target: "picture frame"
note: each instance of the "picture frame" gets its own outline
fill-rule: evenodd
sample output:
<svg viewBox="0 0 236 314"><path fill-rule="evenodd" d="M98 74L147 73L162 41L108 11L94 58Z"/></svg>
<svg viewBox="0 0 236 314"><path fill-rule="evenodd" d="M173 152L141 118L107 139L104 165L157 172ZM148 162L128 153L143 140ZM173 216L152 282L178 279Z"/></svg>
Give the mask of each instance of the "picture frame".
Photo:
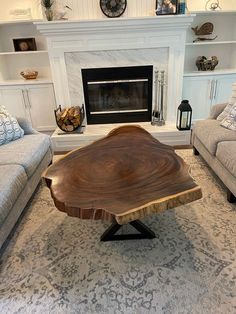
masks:
<svg viewBox="0 0 236 314"><path fill-rule="evenodd" d="M178 12L178 0L156 0L156 15L176 15Z"/></svg>
<svg viewBox="0 0 236 314"><path fill-rule="evenodd" d="M14 50L17 52L34 51L38 50L37 49L36 42L35 43L35 38L15 38L17 39L13 39Z"/></svg>

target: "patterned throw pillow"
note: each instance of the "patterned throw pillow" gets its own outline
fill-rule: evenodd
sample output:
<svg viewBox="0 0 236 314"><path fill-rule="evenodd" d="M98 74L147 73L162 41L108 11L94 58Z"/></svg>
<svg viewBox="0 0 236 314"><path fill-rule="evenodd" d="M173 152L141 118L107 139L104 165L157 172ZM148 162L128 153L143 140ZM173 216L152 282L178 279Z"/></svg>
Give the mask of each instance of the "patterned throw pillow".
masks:
<svg viewBox="0 0 236 314"><path fill-rule="evenodd" d="M231 130L236 131L236 102L232 107L228 115L228 116L225 117L220 124L222 126L226 128Z"/></svg>
<svg viewBox="0 0 236 314"><path fill-rule="evenodd" d="M217 118L216 120L221 121L223 121L229 114L232 108L232 104L230 103L229 103Z"/></svg>
<svg viewBox="0 0 236 314"><path fill-rule="evenodd" d="M229 103L222 112L217 118L218 121L221 121L226 118L231 110L233 105L236 101L236 83L235 83L233 84L232 85L232 94L230 100L229 98Z"/></svg>
<svg viewBox="0 0 236 314"><path fill-rule="evenodd" d="M0 145L2 145L18 139L24 136L24 130L21 128L20 127L16 119L10 115L7 111L4 106L0 106Z"/></svg>

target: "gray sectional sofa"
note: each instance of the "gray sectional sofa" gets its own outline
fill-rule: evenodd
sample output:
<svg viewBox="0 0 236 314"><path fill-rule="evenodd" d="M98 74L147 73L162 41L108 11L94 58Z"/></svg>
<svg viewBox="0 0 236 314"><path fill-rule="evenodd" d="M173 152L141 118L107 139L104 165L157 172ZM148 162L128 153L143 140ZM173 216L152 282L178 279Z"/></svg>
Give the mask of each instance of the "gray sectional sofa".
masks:
<svg viewBox="0 0 236 314"><path fill-rule="evenodd" d="M236 202L236 132L225 128L221 126L219 121L215 120L218 116L224 109L227 104L219 104L212 107L211 113L209 118L205 120L199 121L194 125L192 133L192 144L196 155L200 153L204 159L217 175L228 189L227 198L229 202Z"/></svg>
<svg viewBox="0 0 236 314"><path fill-rule="evenodd" d="M26 205L36 188L41 178L42 173L50 163L52 159L51 141L49 136L33 130L29 122L24 119L20 118L17 119L19 124L24 130L25 134L22 138L4 145L0 146L0 249L14 226Z"/></svg>

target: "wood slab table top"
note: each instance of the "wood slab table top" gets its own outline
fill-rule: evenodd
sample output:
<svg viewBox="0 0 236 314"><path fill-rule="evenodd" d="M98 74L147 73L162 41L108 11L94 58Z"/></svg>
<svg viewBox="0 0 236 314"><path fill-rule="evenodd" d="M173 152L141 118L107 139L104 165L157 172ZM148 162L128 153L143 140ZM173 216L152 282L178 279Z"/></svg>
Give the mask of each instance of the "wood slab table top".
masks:
<svg viewBox="0 0 236 314"><path fill-rule="evenodd" d="M85 219L102 219L116 222L121 225L140 219L150 214L156 213L194 201L202 197L201 189L189 174L189 168L182 159L175 153L173 148L161 143L141 127L128 125L113 130L105 137L87 146L74 150L61 159L51 165L44 173L44 177L49 188L56 207L69 215Z"/></svg>

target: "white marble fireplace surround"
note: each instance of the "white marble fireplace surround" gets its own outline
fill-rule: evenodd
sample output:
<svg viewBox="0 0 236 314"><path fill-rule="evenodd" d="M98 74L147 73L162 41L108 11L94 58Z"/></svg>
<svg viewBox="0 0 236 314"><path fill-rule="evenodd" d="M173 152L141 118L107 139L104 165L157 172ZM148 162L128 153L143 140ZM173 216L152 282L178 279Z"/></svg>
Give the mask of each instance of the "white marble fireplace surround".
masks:
<svg viewBox="0 0 236 314"><path fill-rule="evenodd" d="M66 106L77 104L81 104L83 100L81 87L81 68L103 67L116 66L153 65L155 69L162 70L166 70L167 76L166 118L168 125L175 122L177 108L181 100L184 63L186 32L193 20L193 15L170 15L168 16L142 17L115 19L106 19L92 20L39 22L35 23L38 29L47 39L49 56L54 84L57 105ZM181 132L184 138L183 143L186 138L183 132ZM155 99L152 100L154 105Z"/></svg>
<svg viewBox="0 0 236 314"><path fill-rule="evenodd" d="M84 99L81 69L92 68L120 67L129 66L138 66L153 65L154 69L159 71L164 70L167 74L168 64L168 48L152 48L150 49L127 49L117 50L95 51L78 52L66 53L65 55L70 97L71 103L74 105L80 105L84 103ZM153 100L155 96L155 85L153 91Z"/></svg>

